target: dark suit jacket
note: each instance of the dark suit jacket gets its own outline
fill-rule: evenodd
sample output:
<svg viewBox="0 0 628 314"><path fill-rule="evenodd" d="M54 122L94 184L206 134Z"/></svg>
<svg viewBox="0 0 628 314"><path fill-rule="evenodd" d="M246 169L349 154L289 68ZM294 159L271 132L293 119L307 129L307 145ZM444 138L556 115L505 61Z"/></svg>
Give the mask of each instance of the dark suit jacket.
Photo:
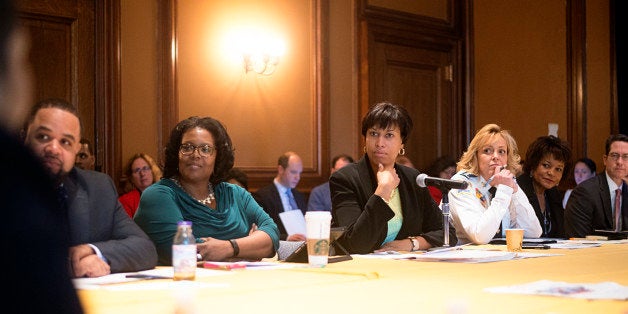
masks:
<svg viewBox="0 0 628 314"><path fill-rule="evenodd" d="M364 254L379 249L387 234L387 223L394 215L393 210L386 204L382 198L373 194L377 185L377 179L371 168L367 154L355 164L350 164L333 173L330 179L330 185L332 201L332 216L337 225L346 227L345 231L338 240L350 253ZM398 165L394 166L401 181L398 187L403 213L403 222L396 239L402 239L412 236L422 236L433 246L442 246L444 241L443 222L443 215L431 196L427 188L420 188L415 181L419 173L416 169ZM451 224L449 230L449 243L455 245L457 241L455 229Z"/></svg>
<svg viewBox="0 0 628 314"><path fill-rule="evenodd" d="M533 185L533 180L527 173L517 177L517 183L524 192L535 211L537 217L543 230L541 237L561 238L565 238L564 227L564 210L562 204L562 196L556 187L545 191L547 211L550 213L551 228L548 234L544 233L546 232L544 225L544 218Z"/></svg>
<svg viewBox="0 0 628 314"><path fill-rule="evenodd" d="M567 237L584 237L593 233L593 229L600 229L609 230L613 229L613 222L612 207L609 188L605 171L581 183L575 187L570 196L565 211L565 231ZM628 190L623 183L622 198L622 214L623 226L622 230L627 230L628 222Z"/></svg>
<svg viewBox="0 0 628 314"><path fill-rule="evenodd" d="M262 187L252 194L257 203L265 210L278 226L281 240L285 240L287 237L287 232L280 219L279 213L284 212L284 210L280 195L274 183L270 183L272 184ZM291 189L292 193L299 208L304 215L308 206L304 195L296 189Z"/></svg>
<svg viewBox="0 0 628 314"><path fill-rule="evenodd" d="M83 170L76 167L63 179L63 184L67 191L68 197L68 213L72 246L89 243L95 245L101 252L108 262L112 273L121 272L130 272L154 268L157 262L157 253L154 245L150 239L128 215L118 200L117 191L110 177L103 173L87 170Z"/></svg>
<svg viewBox="0 0 628 314"><path fill-rule="evenodd" d="M3 281L8 286L0 297L3 307L3 312L12 313L83 313L71 280L67 265L69 242L65 217L59 209L53 184L38 159L15 138L5 133L0 129L0 194L3 222L0 234L2 241L2 258L0 262Z"/></svg>

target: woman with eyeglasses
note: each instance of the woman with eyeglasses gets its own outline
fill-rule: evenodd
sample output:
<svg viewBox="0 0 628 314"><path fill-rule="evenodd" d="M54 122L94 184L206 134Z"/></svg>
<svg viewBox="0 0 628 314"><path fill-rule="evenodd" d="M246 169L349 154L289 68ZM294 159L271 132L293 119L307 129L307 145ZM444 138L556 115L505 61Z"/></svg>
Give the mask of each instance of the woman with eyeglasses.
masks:
<svg viewBox="0 0 628 314"><path fill-rule="evenodd" d="M120 202L129 216L130 216L132 219L139 205L140 197L143 191L149 186L161 179L162 171L152 157L144 153L137 153L130 158L126 165L124 175L121 179L121 188L123 193L119 198Z"/></svg>
<svg viewBox="0 0 628 314"><path fill-rule="evenodd" d="M564 174L571 168L572 160L572 154L568 143L554 136L541 136L536 139L528 148L523 166L523 174L517 177L517 182L519 186L525 193L530 203L534 209L543 231L541 237L556 238L564 238L564 209L562 205L562 201L561 192L557 189L560 182L565 178Z"/></svg>
<svg viewBox="0 0 628 314"><path fill-rule="evenodd" d="M134 217L135 222L145 231L155 244L159 256L158 265L172 265L172 242L177 229L177 222L184 220L191 221L194 235L197 240L197 250L201 260L220 261L237 258L257 260L274 255L279 245L279 232L276 224L257 203L248 191L237 185L226 182L227 175L234 163L234 151L231 140L226 130L220 122L212 118L195 116L186 119L178 123L171 133L165 152L165 163L163 179L147 188L142 194L139 207Z"/></svg>

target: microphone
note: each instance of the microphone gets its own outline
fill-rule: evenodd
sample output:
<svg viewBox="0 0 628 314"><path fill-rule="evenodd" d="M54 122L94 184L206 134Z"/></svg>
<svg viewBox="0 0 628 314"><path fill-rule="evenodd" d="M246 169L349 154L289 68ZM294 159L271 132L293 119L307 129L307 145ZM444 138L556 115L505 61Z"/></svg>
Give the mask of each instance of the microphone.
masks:
<svg viewBox="0 0 628 314"><path fill-rule="evenodd" d="M443 189L443 188L448 189L467 189L468 183L464 181L451 180L445 179L440 178L430 177L426 174L422 173L417 176L416 182L420 187L433 186Z"/></svg>

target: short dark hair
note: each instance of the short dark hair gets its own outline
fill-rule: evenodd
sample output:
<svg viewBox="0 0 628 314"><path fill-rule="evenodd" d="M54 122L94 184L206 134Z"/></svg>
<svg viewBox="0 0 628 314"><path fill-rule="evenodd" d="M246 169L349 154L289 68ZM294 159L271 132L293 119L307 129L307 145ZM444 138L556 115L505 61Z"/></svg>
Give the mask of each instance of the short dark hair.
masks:
<svg viewBox="0 0 628 314"><path fill-rule="evenodd" d="M615 134L608 137L605 144L605 155L609 155L608 154L610 151L610 147L612 144L612 143L617 141L628 142L628 136L623 134Z"/></svg>
<svg viewBox="0 0 628 314"><path fill-rule="evenodd" d="M216 159L213 172L210 178L210 182L214 185L224 181L228 174L228 171L233 167L234 161L234 151L231 140L224 126L217 120L210 117L204 117L192 116L178 123L171 132L169 140L165 150L165 155L164 178L171 178L179 176L179 171L178 167L179 161L179 150L181 143L183 134L192 128L199 127L206 130L213 135L216 153Z"/></svg>
<svg viewBox="0 0 628 314"><path fill-rule="evenodd" d="M457 161L452 157L448 155L444 155L444 156L439 157L433 161L426 171L426 174L433 177L439 177L441 172L450 167L452 167L456 168L457 164Z"/></svg>
<svg viewBox="0 0 628 314"><path fill-rule="evenodd" d="M35 104L31 109L30 113L24 125L24 134L26 134L28 127L34 120L39 110L49 108L54 108L62 110L70 113L74 115L78 119L80 128L80 132L82 133L83 128L81 120L79 116L78 109L73 105L66 101L62 99L54 98L49 98L40 101Z"/></svg>
<svg viewBox="0 0 628 314"><path fill-rule="evenodd" d="M591 172L595 174L597 171L596 164L593 160L589 158L584 157L579 159L574 163L574 167L576 163L581 162L585 164L589 169Z"/></svg>
<svg viewBox="0 0 628 314"><path fill-rule="evenodd" d="M549 154L555 158L556 160L564 162L565 165L563 174L561 181L567 177L566 173L571 169L572 159L572 152L569 144L565 141L553 135L543 136L539 137L529 145L524 162L523 169L524 173L530 174L540 163L543 157Z"/></svg>
<svg viewBox="0 0 628 314"><path fill-rule="evenodd" d="M341 154L334 156L331 161L331 167L334 168L337 161L342 159L348 161L349 163L353 163L354 161L354 159L350 156L347 154Z"/></svg>
<svg viewBox="0 0 628 314"><path fill-rule="evenodd" d="M406 143L408 136L412 130L413 126L412 120L408 112L404 107L388 102L380 102L371 107L362 121L362 135L366 137L366 134L369 128L376 126L381 128L385 128L395 125L399 126L402 139L402 143Z"/></svg>

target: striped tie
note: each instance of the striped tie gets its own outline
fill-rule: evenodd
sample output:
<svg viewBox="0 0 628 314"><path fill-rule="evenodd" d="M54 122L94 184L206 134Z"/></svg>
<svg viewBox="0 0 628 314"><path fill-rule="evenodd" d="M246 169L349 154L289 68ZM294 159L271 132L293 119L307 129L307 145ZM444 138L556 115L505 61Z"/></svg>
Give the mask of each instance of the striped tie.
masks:
<svg viewBox="0 0 628 314"><path fill-rule="evenodd" d="M298 205L297 205L292 192L291 193L291 189L287 189L286 194L287 194L290 206L291 207L290 210L294 210L298 209Z"/></svg>
<svg viewBox="0 0 628 314"><path fill-rule="evenodd" d="M621 188L618 188L616 191L614 210L615 208L615 217L614 221L615 231L620 231L622 230L621 213L621 208L620 204L621 198Z"/></svg>

